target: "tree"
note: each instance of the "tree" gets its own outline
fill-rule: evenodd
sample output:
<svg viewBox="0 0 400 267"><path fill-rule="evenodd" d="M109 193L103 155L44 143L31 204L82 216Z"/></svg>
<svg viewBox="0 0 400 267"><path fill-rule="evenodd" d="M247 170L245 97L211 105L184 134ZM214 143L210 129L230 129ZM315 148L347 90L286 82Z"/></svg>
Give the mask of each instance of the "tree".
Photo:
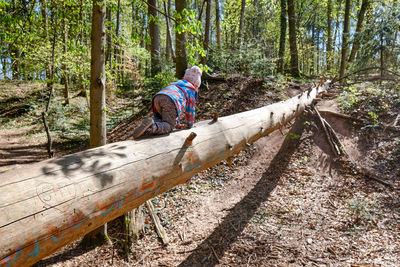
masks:
<svg viewBox="0 0 400 267"><path fill-rule="evenodd" d="M216 10L215 9L216 14L215 12L216 19L215 17L216 27L216 33L217 45L220 50L221 48L221 42L220 25L220 15L219 0L215 0Z"/></svg>
<svg viewBox="0 0 400 267"><path fill-rule="evenodd" d="M175 25L176 39L175 37L176 57L176 71L175 76L179 79L183 77L188 64L187 62L186 53L186 32L182 29L181 24L183 21L183 15L184 17L183 11L186 7L186 0L175 0L175 5L176 9L177 17Z"/></svg>
<svg viewBox="0 0 400 267"><path fill-rule="evenodd" d="M168 3L165 0L164 3L164 11L165 15L167 36L166 41L166 60L170 60L169 59L170 54L172 58L175 62L175 55L174 50L172 44L172 40L170 28L170 23L169 18L170 14L171 0L168 0Z"/></svg>
<svg viewBox="0 0 400 267"><path fill-rule="evenodd" d="M241 3L241 9L240 18L239 31L238 35L239 39L239 47L240 49L242 44L243 38L243 34L244 20L245 14L246 0L242 0Z"/></svg>
<svg viewBox="0 0 400 267"><path fill-rule="evenodd" d="M351 2L350 0L346 0L345 8L344 21L343 29L342 42L341 60L340 64L339 77L343 77L344 75L345 70L346 62L348 47L348 42L350 14L350 6ZM340 84L344 84L344 79L340 79Z"/></svg>
<svg viewBox="0 0 400 267"><path fill-rule="evenodd" d="M331 69L332 51L332 0L328 0L327 7L327 32L326 55L326 62L327 66L326 67L328 71Z"/></svg>
<svg viewBox="0 0 400 267"><path fill-rule="evenodd" d="M291 64L291 68L290 72L292 76L296 77L300 76L298 64L298 53L297 48L296 27L296 18L295 14L294 1L292 0L288 0L287 5L288 3L288 7L289 29L289 42L290 46Z"/></svg>
<svg viewBox="0 0 400 267"><path fill-rule="evenodd" d="M201 63L204 65L206 64L207 54L209 43L210 30L211 22L211 0L206 0L207 4L206 11L205 33L204 34L203 48L205 49L206 53L206 55L201 59Z"/></svg>
<svg viewBox="0 0 400 267"><path fill-rule="evenodd" d="M90 147L93 148L105 145L106 143L106 126L105 85L106 81L105 70L105 47L106 43L105 36L106 33L105 28L106 0L93 0L92 32L91 37L91 43L92 47L91 52L90 94ZM97 245L108 241L107 230L107 225L105 224L86 235L82 241L83 246L88 246Z"/></svg>
<svg viewBox="0 0 400 267"><path fill-rule="evenodd" d="M157 0L148 0L148 4L149 22L149 31L151 43L150 45L151 61L151 75L154 76L161 71L160 54L160 33L158 24L157 5Z"/></svg>
<svg viewBox="0 0 400 267"><path fill-rule="evenodd" d="M281 0L280 3L281 7L280 18L280 34L279 49L277 66L277 70L278 74L283 72L284 58L285 51L286 37L287 26L286 7L286 0Z"/></svg>
<svg viewBox="0 0 400 267"><path fill-rule="evenodd" d="M354 37L352 49L348 60L349 63L353 61L355 58L357 52L360 45L360 42L358 38L360 31L361 33L362 26L364 19L366 11L368 8L370 2L368 1L370 0L362 0L362 2L361 7L359 12L358 17L356 28L355 36Z"/></svg>

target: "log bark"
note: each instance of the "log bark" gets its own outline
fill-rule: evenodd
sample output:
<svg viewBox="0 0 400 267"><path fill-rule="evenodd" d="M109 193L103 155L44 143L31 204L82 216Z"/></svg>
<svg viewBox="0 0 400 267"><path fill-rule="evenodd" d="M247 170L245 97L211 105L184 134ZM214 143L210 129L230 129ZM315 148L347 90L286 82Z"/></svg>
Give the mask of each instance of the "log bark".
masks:
<svg viewBox="0 0 400 267"><path fill-rule="evenodd" d="M319 87L315 87L293 98L250 111L219 118L214 122L210 120L197 123L195 129L178 131L166 136L159 136L136 141L132 140L109 144L70 155L48 160L23 168L13 170L0 174L0 233L2 240L0 247L0 264L10 266L28 266L51 254L61 247L73 241L125 213L137 207L149 199L185 182L196 174L239 152L248 145L278 129L302 113L318 94L326 90L329 81Z"/></svg>

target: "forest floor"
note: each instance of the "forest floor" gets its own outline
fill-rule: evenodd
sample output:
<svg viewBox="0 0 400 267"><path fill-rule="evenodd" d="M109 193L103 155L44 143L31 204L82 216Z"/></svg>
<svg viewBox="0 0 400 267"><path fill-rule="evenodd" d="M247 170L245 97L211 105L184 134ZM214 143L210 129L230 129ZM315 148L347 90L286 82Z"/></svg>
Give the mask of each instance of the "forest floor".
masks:
<svg viewBox="0 0 400 267"><path fill-rule="evenodd" d="M187 184L176 187L152 200L169 238L169 244L165 247L157 236L150 218L146 212L145 228L127 259L117 241L122 238L120 223L116 221L109 224L110 236L115 245L105 245L91 249L81 249L78 241L65 247L56 253L39 262L34 266L313 266L400 266L400 131L395 120L400 111L400 106L398 89L389 90L383 95L378 95L370 90L371 85L364 84L359 88L353 88L346 93L341 93L341 88L333 88L329 91L339 96L331 99L326 99L318 104L319 109L340 112L346 111L355 120L326 115L326 120L331 124L353 162L366 168L391 187L356 173L348 166L335 159L322 130L312 115L305 115L282 133L277 131L261 139L236 156L230 165L225 161L193 177ZM208 119L217 111L222 116L244 111L267 105L295 95L307 89L308 85L278 80L239 76L234 76L225 81L214 82L200 92L197 120ZM46 157L45 138L27 137L22 133L30 128L7 129L1 128L0 136L0 171L42 159ZM140 121L137 115L123 121L108 137L111 142L130 138L131 131Z"/></svg>

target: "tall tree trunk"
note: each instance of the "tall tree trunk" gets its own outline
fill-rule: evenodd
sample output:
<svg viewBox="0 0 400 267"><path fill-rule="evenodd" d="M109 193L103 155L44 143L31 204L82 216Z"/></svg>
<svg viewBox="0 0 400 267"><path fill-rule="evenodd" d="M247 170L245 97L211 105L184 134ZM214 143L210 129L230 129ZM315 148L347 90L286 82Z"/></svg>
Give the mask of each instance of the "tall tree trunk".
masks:
<svg viewBox="0 0 400 267"><path fill-rule="evenodd" d="M167 61L170 59L171 53L171 44L170 46L171 40L170 32L169 17L169 12L168 12L170 5L170 0L168 0L168 4L167 1L163 1L164 13L165 20L166 22L166 34L165 53L165 57ZM168 7L166 6L169 5Z"/></svg>
<svg viewBox="0 0 400 267"><path fill-rule="evenodd" d="M42 25L43 25L43 36L44 42L46 45L47 47L48 39L48 24L47 7L46 0L42 0L40 1L41 5ZM45 65L46 79L48 82L50 79L49 60L48 57L45 61Z"/></svg>
<svg viewBox="0 0 400 267"><path fill-rule="evenodd" d="M179 79L183 78L185 71L187 67L186 48L186 33L184 32L176 32L175 44L176 52L176 72L175 76ZM187 8L186 7L186 0L175 0L175 5L177 14L182 14L183 9ZM181 19L177 19L176 22L176 26L178 26L183 21Z"/></svg>
<svg viewBox="0 0 400 267"><path fill-rule="evenodd" d="M106 81L105 70L105 46L106 42L105 37L106 32L105 28L106 0L93 0L92 32L91 37L91 61L90 94L90 147L92 148L102 146L106 144L106 124L105 101L105 85ZM87 234L82 241L83 246L87 246L98 245L109 241L107 234L107 226L105 223L104 225Z"/></svg>
<svg viewBox="0 0 400 267"><path fill-rule="evenodd" d="M311 27L312 27L311 42L312 48L311 46L312 52L308 54L311 58L311 64L310 71L310 75L312 75L316 72L314 72L315 68L315 30L316 16L314 13L313 19L313 23Z"/></svg>
<svg viewBox="0 0 400 267"><path fill-rule="evenodd" d="M211 0L206 0L207 3L206 12L205 31L203 44L203 48L206 52L206 55L201 59L201 63L204 65L206 64L208 51L209 41L210 32L211 20Z"/></svg>
<svg viewBox="0 0 400 267"><path fill-rule="evenodd" d="M326 57L326 66L328 72L331 68L332 50L332 0L328 0L327 13L327 35L326 52L327 50Z"/></svg>
<svg viewBox="0 0 400 267"><path fill-rule="evenodd" d="M370 0L362 0L362 2L361 7L359 12L358 17L356 28L356 31L354 36L352 49L349 57L348 62L352 62L354 60L360 44L360 41L358 40L358 36L361 31L366 11L368 8L370 2L368 1Z"/></svg>
<svg viewBox="0 0 400 267"><path fill-rule="evenodd" d="M106 21L110 23L109 24L107 27L106 39L107 45L106 56L105 60L109 67L112 68L112 25L111 27L112 19L112 8L109 6L107 6L106 9Z"/></svg>
<svg viewBox="0 0 400 267"><path fill-rule="evenodd" d="M288 0L287 5L288 3L288 7L289 29L289 41L290 45L291 63L291 75L295 77L299 77L300 76L298 60L297 42L296 33L296 20L294 4L294 0Z"/></svg>
<svg viewBox="0 0 400 267"><path fill-rule="evenodd" d="M287 15L286 6L286 0L280 0L281 9L280 16L280 35L279 48L277 66L277 71L278 73L282 73L283 71L286 42L287 22L287 18L286 13Z"/></svg>
<svg viewBox="0 0 400 267"><path fill-rule="evenodd" d="M348 47L348 42L350 14L350 6L351 2L350 0L346 0L345 8L344 21L343 30L342 41L342 45L341 60L339 74L339 78L344 76ZM341 79L339 84L343 85L345 79Z"/></svg>
<svg viewBox="0 0 400 267"><path fill-rule="evenodd" d="M120 76L119 77L119 72L120 54L119 43L118 39L119 37L120 19L120 0L118 0L117 5L116 22L115 37L117 41L116 42L114 48L114 59L115 67L114 71L116 74L117 80L119 80Z"/></svg>
<svg viewBox="0 0 400 267"><path fill-rule="evenodd" d="M243 29L244 25L245 11L246 0L242 0L241 5L240 22L239 27L239 31L238 35L239 39L239 48L241 48L243 40Z"/></svg>
<svg viewBox="0 0 400 267"><path fill-rule="evenodd" d="M336 46L336 42L338 34L340 22L340 13L342 4L342 0L339 0L338 5L337 11L336 14L336 18L335 29L333 41L333 50L335 50ZM339 59L337 59L337 62L339 62ZM334 61L332 57L332 62Z"/></svg>
<svg viewBox="0 0 400 267"><path fill-rule="evenodd" d="M216 33L217 43L218 49L221 49L221 42L220 25L220 13L219 4L219 0L215 0L216 8L215 13L216 11L216 20L215 18L216 24Z"/></svg>
<svg viewBox="0 0 400 267"><path fill-rule="evenodd" d="M160 43L160 33L158 24L157 19L158 15L157 8L157 0L148 0L148 13L150 17L149 20L149 31L151 43L150 45L151 59L151 76L155 77L154 76L158 73L161 72Z"/></svg>
<svg viewBox="0 0 400 267"><path fill-rule="evenodd" d="M64 61L63 66L64 78L63 76L64 84L64 103L65 105L69 105L69 81L68 70L66 60L67 62L68 42L68 32L67 15L65 11L64 14L63 22L64 34ZM66 10L66 5L65 7L64 5L64 10ZM65 1L64 4L65 5Z"/></svg>

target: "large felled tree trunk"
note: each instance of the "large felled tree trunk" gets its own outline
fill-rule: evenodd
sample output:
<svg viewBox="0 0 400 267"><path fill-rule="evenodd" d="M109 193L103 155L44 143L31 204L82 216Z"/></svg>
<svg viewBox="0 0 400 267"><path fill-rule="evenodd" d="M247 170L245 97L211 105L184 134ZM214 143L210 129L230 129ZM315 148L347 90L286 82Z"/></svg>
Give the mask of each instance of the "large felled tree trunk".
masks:
<svg viewBox="0 0 400 267"><path fill-rule="evenodd" d="M111 144L70 155L45 161L23 169L18 169L0 174L0 234L3 238L0 244L0 263L15 266L23 266L30 265L65 245L111 220L137 207L149 199L177 185L185 182L196 174L239 152L248 145L278 129L302 113L318 94L326 89L326 85L314 88L290 99L250 111L219 118L216 122L206 121L197 123L195 128L171 133L170 135L136 141L132 140Z"/></svg>
<svg viewBox="0 0 400 267"><path fill-rule="evenodd" d="M106 11L105 0L93 0L93 6L92 29L91 42L92 46L91 51L91 66L90 89L90 147L93 148L105 145L106 143L106 124L105 101L105 85L106 81L105 72L105 33L105 19ZM108 241L107 230L107 224L102 224L84 237L81 243L85 246L97 245Z"/></svg>

